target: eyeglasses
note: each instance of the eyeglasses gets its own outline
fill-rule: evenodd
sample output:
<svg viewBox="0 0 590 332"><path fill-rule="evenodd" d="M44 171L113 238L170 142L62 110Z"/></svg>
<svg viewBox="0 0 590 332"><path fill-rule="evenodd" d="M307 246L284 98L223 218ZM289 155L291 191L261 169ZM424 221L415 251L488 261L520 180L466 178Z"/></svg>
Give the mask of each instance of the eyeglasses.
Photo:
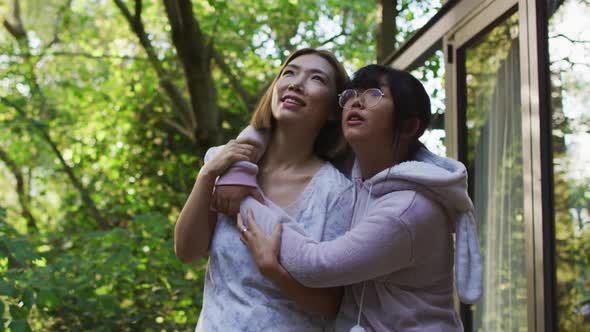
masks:
<svg viewBox="0 0 590 332"><path fill-rule="evenodd" d="M352 89L348 89L339 94L339 103L340 107L345 108L354 99L358 97L360 98L360 100L365 107L366 108L371 108L376 106L380 101L384 94L380 89L375 88L371 88L366 90L360 94L356 90Z"/></svg>

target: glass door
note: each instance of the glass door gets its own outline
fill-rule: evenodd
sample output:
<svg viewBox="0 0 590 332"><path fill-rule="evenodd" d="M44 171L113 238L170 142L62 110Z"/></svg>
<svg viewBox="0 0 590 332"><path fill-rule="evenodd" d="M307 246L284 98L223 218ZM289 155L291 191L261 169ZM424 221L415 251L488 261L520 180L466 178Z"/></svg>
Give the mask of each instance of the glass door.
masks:
<svg viewBox="0 0 590 332"><path fill-rule="evenodd" d="M521 63L518 7L508 1L496 1L496 8L485 8L471 18L447 38L448 50L452 49L454 89L455 117L457 125L457 156L468 168L470 193L475 207L483 267L483 295L479 302L470 306L462 305L462 314L466 331L529 331L528 309L527 230L525 222L525 196L523 154L523 117L521 91Z"/></svg>
<svg viewBox="0 0 590 332"><path fill-rule="evenodd" d="M458 50L458 69L462 72L463 122L462 148L460 152L469 172L471 192L475 207L484 269L484 295L479 304L473 310L473 331L527 331L527 311L526 242L524 216L523 166L519 38L518 33L518 15L515 13L497 23L493 27Z"/></svg>

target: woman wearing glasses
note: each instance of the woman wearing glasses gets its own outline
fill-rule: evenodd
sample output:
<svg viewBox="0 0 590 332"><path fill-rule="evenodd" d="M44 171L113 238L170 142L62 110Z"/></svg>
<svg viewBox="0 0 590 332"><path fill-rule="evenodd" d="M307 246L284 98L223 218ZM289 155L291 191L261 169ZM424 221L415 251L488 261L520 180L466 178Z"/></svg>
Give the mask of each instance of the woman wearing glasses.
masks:
<svg viewBox="0 0 590 332"><path fill-rule="evenodd" d="M265 210L241 211L247 218L237 215L242 241L248 246L262 273L276 284L280 284L286 270L297 280L308 287L331 287L347 285L336 323L337 330L412 331L462 331L462 324L454 308L453 291L453 263L455 263L455 280L459 299L472 304L481 295L481 260L473 216L473 205L467 194L466 170L461 163L432 154L418 140L428 126L430 119L430 100L421 83L408 73L379 65L370 65L356 72L349 88L340 95L340 104L343 108L342 126L345 137L355 152L357 159L353 172L355 198L353 218L350 230L334 240L322 242L307 237L303 229L288 216L278 216ZM282 232L268 232L277 224L282 224ZM453 244L453 230L456 234L455 251Z"/></svg>
<svg viewBox="0 0 590 332"><path fill-rule="evenodd" d="M251 124L255 128L267 128L270 132L268 148L261 160L259 182L266 196L258 198L280 208L280 212L295 219L310 238L320 241L331 240L349 229L352 210L351 182L330 163L344 152L347 146L340 127L337 91L341 91L349 80L346 71L330 52L312 49L302 49L291 54L261 100L252 118ZM248 250L240 241L234 218L210 210L216 178L236 161L258 160L256 149L250 144L241 141L229 143L222 148L209 149L192 191L178 219L175 230L175 254L186 264L209 254L209 263L205 282L202 308L196 331L321 331L328 323L323 317L332 318L336 315L342 294L342 289L308 289L290 277L282 279L281 290L262 276ZM256 143L256 136L247 142ZM267 209L256 201L260 208Z"/></svg>

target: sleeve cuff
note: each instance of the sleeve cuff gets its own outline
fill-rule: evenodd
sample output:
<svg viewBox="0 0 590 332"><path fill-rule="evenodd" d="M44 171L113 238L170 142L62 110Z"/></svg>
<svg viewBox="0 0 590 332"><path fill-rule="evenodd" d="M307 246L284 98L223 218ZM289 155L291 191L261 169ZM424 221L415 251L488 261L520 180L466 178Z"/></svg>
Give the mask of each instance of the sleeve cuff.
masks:
<svg viewBox="0 0 590 332"><path fill-rule="evenodd" d="M244 186L257 187L257 183L256 178L258 171L258 166L253 163L245 161L241 161L236 163L228 169L226 173L221 176L217 181L216 186L231 185L239 185Z"/></svg>

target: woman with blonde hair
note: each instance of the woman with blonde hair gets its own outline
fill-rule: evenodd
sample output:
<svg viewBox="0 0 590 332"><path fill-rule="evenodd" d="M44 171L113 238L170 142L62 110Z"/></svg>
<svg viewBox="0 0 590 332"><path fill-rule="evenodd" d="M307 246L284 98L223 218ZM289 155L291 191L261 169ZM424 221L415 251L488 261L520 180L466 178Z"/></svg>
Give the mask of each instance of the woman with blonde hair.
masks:
<svg viewBox="0 0 590 332"><path fill-rule="evenodd" d="M217 178L236 162L257 161L260 156L259 167L249 169L246 165L243 172L258 173L258 182L265 195L257 198L266 204L275 206L298 222L308 236L319 241L330 240L345 232L350 225L352 207L351 182L330 163L339 159L346 151L347 146L342 135L337 94L349 80L346 71L330 52L316 49L302 49L291 54L262 98L252 118L251 124L253 128L266 130L269 142L262 157L257 152L256 141L231 141L223 147L209 149L191 193L180 214L175 229L175 251L181 262L190 263L209 254L209 263L205 283L202 308L196 331L310 331L321 330L330 324L326 319L336 317L342 294L342 288L311 289L303 286L284 271L277 285L271 283L260 274L249 251L239 240L239 231L235 225L235 218L212 210L214 198L213 190ZM263 206L257 202L246 206L255 210Z"/></svg>

